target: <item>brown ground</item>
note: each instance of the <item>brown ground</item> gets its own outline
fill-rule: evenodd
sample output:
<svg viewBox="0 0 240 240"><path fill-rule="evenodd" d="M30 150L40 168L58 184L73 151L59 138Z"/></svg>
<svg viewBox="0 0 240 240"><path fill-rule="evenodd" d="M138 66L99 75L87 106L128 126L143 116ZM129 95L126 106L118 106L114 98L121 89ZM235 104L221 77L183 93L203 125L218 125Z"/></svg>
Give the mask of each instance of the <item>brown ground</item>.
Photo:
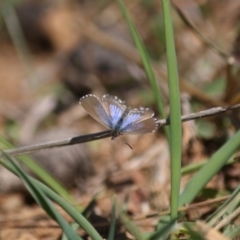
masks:
<svg viewBox="0 0 240 240"><path fill-rule="evenodd" d="M80 97L90 92L100 96L105 93L116 95L127 102L131 107L146 106L156 110L149 86L144 73L139 65L139 57L134 47L126 25L116 4L90 1L64 3L27 1L15 6L26 40L20 37L16 23L10 24L15 35L10 36L9 31L5 24L1 25L0 52L0 133L16 145L27 145L36 142L50 141L55 138L50 137L45 140L38 138L41 133L64 128L74 129L82 134L94 133L105 129L88 116L78 103ZM168 146L162 130L156 133L142 136L123 136L114 140L106 139L86 144L84 156L76 155L67 146L62 153L50 152L39 158L49 163L49 169L69 167L69 160L78 157L73 169L83 165L91 171L80 170L79 175L86 174L83 179L79 180L78 172L69 175L70 188L79 203L87 205L95 193L104 190L96 207L96 214L104 219L92 221L106 235L111 207L111 197L115 192L120 202L124 201L128 195L128 212L136 219L156 211L166 210L169 206L170 178ZM194 87L191 91L182 85L182 113L187 114L223 104L232 104L238 102L239 95L238 70L235 77L225 74L229 68L227 64L228 57L224 54L234 55L238 60L239 50L239 35L236 22L239 18L240 3L236 1L209 1L199 1L183 0L176 1L184 13L212 43L219 47L221 51L216 50L202 39L193 29L185 25L177 13L173 10L177 52L179 65L179 75ZM1 175L0 216L0 239L59 239L62 230L35 204L30 204L18 182L8 180L3 170ZM209 127L200 129L194 122L183 123L183 165L198 162L208 158L223 143L226 136L238 127L238 112L230 116L233 124L224 125L224 120L220 118L212 118L207 121ZM161 7L158 1L153 1L148 7L132 0L127 6L136 25L158 69L165 72L166 61L164 44L159 17ZM225 195L239 184L240 169L237 163L225 168L207 186ZM209 93L203 90L218 79L227 77L227 88ZM144 231L152 230L158 218L143 218L135 221ZM211 205L188 213L190 219L198 219L212 210ZM158 79L167 103L166 79L160 74ZM182 189L191 176L183 176ZM55 165L60 155L65 159L65 153L67 158ZM72 220L60 209L65 219ZM93 165L87 163L82 160L87 158ZM10 13L3 21L9 21ZM125 142L131 145L133 150L128 147ZM198 95L194 89L201 90ZM208 93L209 100L203 96ZM4 181L10 184L4 186ZM201 12L200 6L205 10ZM27 49L23 48L26 43Z"/></svg>

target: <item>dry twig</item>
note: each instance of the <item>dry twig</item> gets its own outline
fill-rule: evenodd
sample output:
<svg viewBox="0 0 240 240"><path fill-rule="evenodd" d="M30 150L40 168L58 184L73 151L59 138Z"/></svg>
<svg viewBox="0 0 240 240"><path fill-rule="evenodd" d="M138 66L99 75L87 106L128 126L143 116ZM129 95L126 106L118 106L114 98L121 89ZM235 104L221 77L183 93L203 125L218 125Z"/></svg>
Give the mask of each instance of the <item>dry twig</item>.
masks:
<svg viewBox="0 0 240 240"><path fill-rule="evenodd" d="M96 140L109 137L111 136L111 131L109 130L107 131L85 135L75 137L62 140L49 142L23 147L17 148L15 149L5 150L5 153L10 155L11 156L16 156L29 153L51 148L67 146ZM203 111L201 111L197 113L192 113L188 115L185 115L181 117L182 122L187 121L193 120L201 118L208 117L216 115L235 109L240 108L240 104L237 104L232 106L226 107L219 107L213 108ZM159 123L159 127L165 126L170 124L170 119L164 119L156 121ZM2 154L0 154L0 157L2 157Z"/></svg>

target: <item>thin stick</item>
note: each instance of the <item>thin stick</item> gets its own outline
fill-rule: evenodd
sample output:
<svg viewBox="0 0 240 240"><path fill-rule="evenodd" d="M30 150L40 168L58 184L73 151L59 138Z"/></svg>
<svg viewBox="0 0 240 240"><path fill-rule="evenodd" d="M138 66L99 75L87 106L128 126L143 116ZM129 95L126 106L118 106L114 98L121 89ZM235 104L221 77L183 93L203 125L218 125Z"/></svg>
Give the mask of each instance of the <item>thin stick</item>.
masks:
<svg viewBox="0 0 240 240"><path fill-rule="evenodd" d="M192 114L182 116L181 119L182 122L198 119L208 117L217 115L234 109L240 108L240 104L236 104L228 107L220 107L212 108L207 110L201 111L197 113L190 113ZM169 125L170 121L170 119L161 119L163 120L158 120L157 123L159 123L160 127L167 125Z"/></svg>
<svg viewBox="0 0 240 240"><path fill-rule="evenodd" d="M75 137L57 141L53 141L39 144L32 145L24 147L21 147L13 149L8 150L4 150L5 153L11 156L16 156L33 152L39 151L45 149L53 148L58 147L68 146L76 144L83 143L100 139L108 137L112 136L111 135L111 131L109 130L103 132L85 135ZM1 153L0 152L0 157L4 156Z"/></svg>
<svg viewBox="0 0 240 240"><path fill-rule="evenodd" d="M16 156L29 153L51 148L67 146L86 142L93 141L109 137L111 136L111 131L110 130L106 131L92 134L84 135L79 136L62 140L54 141L38 144L22 147L13 149L5 150L4 152L9 155L12 156ZM240 108L240 104L237 104L232 106L226 107L219 107L213 108L196 113L192 113L188 115L185 115L181 117L182 122L198 119L217 115L234 109ZM160 128L161 127L167 125L169 125L170 121L170 119L164 119L156 121L158 122ZM4 156L0 152L0 157Z"/></svg>
<svg viewBox="0 0 240 240"><path fill-rule="evenodd" d="M220 197L216 199L212 199L204 201L204 202L195 203L188 206L179 208L178 211L179 212L187 211L193 209L204 207L215 204L220 203L226 200L231 196L229 194L228 196ZM147 218L159 217L160 216L169 215L170 213L170 211L168 210L166 211L158 212L150 214L138 216L133 217L132 220L134 221L138 221L145 220Z"/></svg>

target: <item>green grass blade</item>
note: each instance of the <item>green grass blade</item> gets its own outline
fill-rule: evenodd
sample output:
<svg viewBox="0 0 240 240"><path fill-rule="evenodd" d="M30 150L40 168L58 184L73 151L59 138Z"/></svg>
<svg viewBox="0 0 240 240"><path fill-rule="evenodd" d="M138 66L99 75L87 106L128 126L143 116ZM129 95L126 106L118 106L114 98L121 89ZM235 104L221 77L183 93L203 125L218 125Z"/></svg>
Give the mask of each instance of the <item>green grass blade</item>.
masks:
<svg viewBox="0 0 240 240"><path fill-rule="evenodd" d="M53 206L52 204L39 187L35 185L33 181L31 179L20 167L17 163L8 156L7 155L3 153L5 157L12 166L15 171L17 174L23 181L29 191L36 201L47 213L50 216L59 224L68 238L69 239L78 239L80 240L79 236L76 234L65 220Z"/></svg>
<svg viewBox="0 0 240 240"><path fill-rule="evenodd" d="M45 169L36 162L29 157L25 155L26 156L20 156L18 157L34 174L40 179L44 182L57 193L68 201L73 201L74 199L70 192L56 179Z"/></svg>
<svg viewBox="0 0 240 240"><path fill-rule="evenodd" d="M75 231L76 232L78 230L79 226L79 224L78 224L74 222L75 223L73 223L70 225L74 232ZM63 233L62 240L68 240L68 239L65 233L64 235ZM83 240L80 236L79 238L82 240Z"/></svg>
<svg viewBox="0 0 240 240"><path fill-rule="evenodd" d="M150 240L167 239L167 237L170 235L171 231L175 225L175 221L176 221L175 219L168 222L164 225L163 226L162 228L159 228L147 239Z"/></svg>
<svg viewBox="0 0 240 240"><path fill-rule="evenodd" d="M22 155L24 156L20 156L17 158L26 165L32 172L34 174L40 179L44 182L56 192L68 201L71 202L74 200L74 199L70 192L56 179L46 170L35 161L27 155ZM0 136L0 139L1 149L14 148L14 146L9 142L7 140Z"/></svg>
<svg viewBox="0 0 240 240"><path fill-rule="evenodd" d="M201 161L194 163L189 164L181 168L181 172L182 176L193 173L194 172L196 172L207 163L207 160L202 160L204 161Z"/></svg>
<svg viewBox="0 0 240 240"><path fill-rule="evenodd" d="M196 163L192 163L181 168L181 172L182 176L193 173L193 172L197 172L202 167L206 164L207 164L208 161L207 160L203 160L201 161L200 161ZM233 157L231 157L227 162L225 165L230 165L236 162L235 158Z"/></svg>
<svg viewBox="0 0 240 240"><path fill-rule="evenodd" d="M125 200L123 206L121 206L117 203L116 205L117 209L118 214L119 212L119 218L120 222L125 226L125 228L136 238L134 239L143 240L146 238L143 235L132 220L131 220L125 212L124 210L126 209L126 204L128 200L128 195L127 195Z"/></svg>
<svg viewBox="0 0 240 240"><path fill-rule="evenodd" d="M193 225L195 224L190 223L185 223L184 225L187 230L188 230L188 234L192 237L188 239L191 240L205 240L205 239L199 232L195 232L197 231L193 229Z"/></svg>
<svg viewBox="0 0 240 240"><path fill-rule="evenodd" d="M238 239L238 238L240 234L240 225L232 225L226 230L228 231L224 231L225 236L228 237L230 238L228 239Z"/></svg>
<svg viewBox="0 0 240 240"><path fill-rule="evenodd" d="M209 159L208 163L203 166L193 177L188 183L185 188L180 197L180 206L191 203L194 199L206 185L212 178L226 163L239 147L240 145L240 131L239 131L233 136Z"/></svg>
<svg viewBox="0 0 240 240"><path fill-rule="evenodd" d="M99 193L95 194L95 195L87 206L82 212L82 215L87 218L89 218L89 217L91 214L93 210L93 209L95 206L97 202L97 199L100 194L101 193Z"/></svg>
<svg viewBox="0 0 240 240"><path fill-rule="evenodd" d="M29 177L38 188L42 190L44 194L45 194L51 199L64 209L82 228L86 231L93 240L102 240L101 236L98 233L93 227L86 219L83 215L78 212L78 210L71 205L65 200L45 185L37 180L31 177ZM17 175L15 170L8 162L4 161L0 161L0 163L10 171L15 174Z"/></svg>
<svg viewBox="0 0 240 240"><path fill-rule="evenodd" d="M231 213L239 204L240 194L240 186L238 186L227 200L219 207L217 209L212 215L208 217L207 222L207 224L211 227L213 227L219 220L220 219L224 217L224 215Z"/></svg>
<svg viewBox="0 0 240 240"><path fill-rule="evenodd" d="M111 222L109 231L108 238L106 239L110 240L114 240L115 233L116 223L116 199L114 196L113 203L113 204L111 216Z"/></svg>
<svg viewBox="0 0 240 240"><path fill-rule="evenodd" d="M10 1L3 1L1 4L0 9L1 13L6 25L8 32L20 58L28 74L32 73L34 69L31 53L26 40L22 29L20 23L13 5Z"/></svg>
<svg viewBox="0 0 240 240"><path fill-rule="evenodd" d="M138 228L137 227L134 223L124 212L121 212L119 216L119 218L122 223L125 227L135 238L136 239L140 240L144 240L145 239Z"/></svg>
<svg viewBox="0 0 240 240"><path fill-rule="evenodd" d="M150 59L142 40L135 26L134 25L122 0L117 0L119 6L126 21L130 31L133 39L140 55L145 71L149 81L154 94L155 99L157 103L158 109L162 118L166 118L167 117L164 106L164 102L160 93L159 87L155 77L154 72L152 68ZM164 130L167 137L169 140L169 136L168 127L164 127Z"/></svg>
<svg viewBox="0 0 240 240"><path fill-rule="evenodd" d="M171 218L175 220L178 214L179 196L180 189L181 167L182 141L181 111L180 98L180 90L179 85L177 63L175 49L173 30L172 24L171 13L170 0L162 0L162 6L163 12L164 24L166 43L167 63L168 71L168 81L170 101L170 144L171 166Z"/></svg>

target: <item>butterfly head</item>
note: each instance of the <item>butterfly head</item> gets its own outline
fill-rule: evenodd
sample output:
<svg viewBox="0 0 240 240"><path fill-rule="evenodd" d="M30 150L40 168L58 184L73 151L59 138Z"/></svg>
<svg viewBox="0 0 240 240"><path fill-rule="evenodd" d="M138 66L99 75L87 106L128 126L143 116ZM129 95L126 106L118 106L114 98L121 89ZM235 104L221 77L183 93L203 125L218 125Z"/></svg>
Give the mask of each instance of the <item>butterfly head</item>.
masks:
<svg viewBox="0 0 240 240"><path fill-rule="evenodd" d="M111 140L113 140L119 136L124 134L118 131L120 130L116 129L113 129L111 133L111 137L112 135Z"/></svg>

